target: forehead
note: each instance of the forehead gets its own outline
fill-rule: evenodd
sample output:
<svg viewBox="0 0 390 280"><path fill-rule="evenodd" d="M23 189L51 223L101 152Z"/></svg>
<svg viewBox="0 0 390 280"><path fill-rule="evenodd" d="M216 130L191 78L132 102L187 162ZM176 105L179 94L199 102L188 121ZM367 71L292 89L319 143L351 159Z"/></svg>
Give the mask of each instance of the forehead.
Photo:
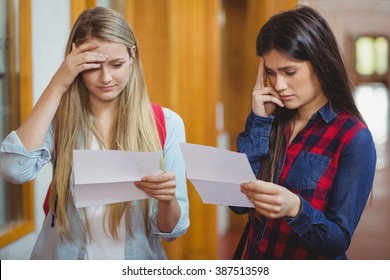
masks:
<svg viewBox="0 0 390 280"><path fill-rule="evenodd" d="M276 50L271 50L271 51L265 54L264 55L264 63L265 67L270 69L275 70L282 68L291 67L298 67L303 66L310 62L306 61L300 61L294 60L286 55Z"/></svg>
<svg viewBox="0 0 390 280"><path fill-rule="evenodd" d="M127 49L125 45L121 43L114 42L102 40L95 38L90 38L92 39L88 39L85 43L94 43L98 45L98 46L95 50L103 53L108 55L117 56L121 56L128 55L128 53Z"/></svg>

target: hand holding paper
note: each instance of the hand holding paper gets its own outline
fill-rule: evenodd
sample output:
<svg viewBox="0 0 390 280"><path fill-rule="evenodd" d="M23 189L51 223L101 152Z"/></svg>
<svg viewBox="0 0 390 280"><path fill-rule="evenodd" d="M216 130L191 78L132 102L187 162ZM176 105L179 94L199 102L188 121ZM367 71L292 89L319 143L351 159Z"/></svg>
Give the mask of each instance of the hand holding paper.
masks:
<svg viewBox="0 0 390 280"><path fill-rule="evenodd" d="M240 184L249 181L254 181L256 178L253 173L246 155L241 153L234 152L218 148L194 144L184 143L180 143L180 148L183 155L186 167L187 177L192 183L196 189L204 203L209 204L227 205L229 206L254 207L245 194L240 191Z"/></svg>
<svg viewBox="0 0 390 280"><path fill-rule="evenodd" d="M104 150L74 150L74 173L75 193L76 207L82 207L120 202L137 200L149 198L147 194L135 186L134 182L139 180L146 175L151 175L158 174L160 169L160 155L156 152L136 152Z"/></svg>

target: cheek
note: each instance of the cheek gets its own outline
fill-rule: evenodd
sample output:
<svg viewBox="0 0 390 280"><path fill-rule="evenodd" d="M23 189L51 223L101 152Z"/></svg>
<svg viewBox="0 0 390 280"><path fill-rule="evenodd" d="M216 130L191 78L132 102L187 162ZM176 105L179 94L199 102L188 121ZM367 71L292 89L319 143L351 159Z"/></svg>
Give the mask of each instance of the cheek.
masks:
<svg viewBox="0 0 390 280"><path fill-rule="evenodd" d="M87 88L88 88L94 84L95 84L96 80L96 77L94 76L97 76L96 73L92 72L85 72L80 74L84 83Z"/></svg>
<svg viewBox="0 0 390 280"><path fill-rule="evenodd" d="M124 84L127 84L129 80L130 70L129 68L125 68L127 69L123 69L123 71L120 71L117 76L117 80Z"/></svg>

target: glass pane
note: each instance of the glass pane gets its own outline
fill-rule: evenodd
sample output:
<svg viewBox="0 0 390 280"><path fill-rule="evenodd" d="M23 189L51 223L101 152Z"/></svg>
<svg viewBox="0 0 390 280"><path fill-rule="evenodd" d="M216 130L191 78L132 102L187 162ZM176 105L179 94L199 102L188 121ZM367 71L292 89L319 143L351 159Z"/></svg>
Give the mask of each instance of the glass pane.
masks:
<svg viewBox="0 0 390 280"><path fill-rule="evenodd" d="M19 57L18 59L17 43L16 38L18 38L18 21L16 15L18 15L17 1L12 1L0 1L0 133L1 141L11 130L16 129L19 119L19 108L18 75L19 69L18 65ZM10 184L0 177L0 230L4 229L16 222L22 220L22 196L21 187Z"/></svg>
<svg viewBox="0 0 390 280"><path fill-rule="evenodd" d="M375 41L375 46L377 65L376 70L377 74L382 75L386 74L388 70L388 51L389 51L387 38L382 37L378 37Z"/></svg>
<svg viewBox="0 0 390 280"><path fill-rule="evenodd" d="M374 40L370 37L361 37L356 40L356 69L359 74L364 75L370 75L374 74L376 66L375 65L376 62L375 57Z"/></svg>

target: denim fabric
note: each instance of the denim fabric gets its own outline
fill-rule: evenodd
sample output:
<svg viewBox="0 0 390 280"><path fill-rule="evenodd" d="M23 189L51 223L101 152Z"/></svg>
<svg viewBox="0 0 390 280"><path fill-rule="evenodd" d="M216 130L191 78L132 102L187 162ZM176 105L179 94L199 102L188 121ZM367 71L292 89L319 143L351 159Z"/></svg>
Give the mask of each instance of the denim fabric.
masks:
<svg viewBox="0 0 390 280"><path fill-rule="evenodd" d="M299 133L287 149L286 156L278 183L298 195L302 203L301 212L293 219L252 219L249 232L248 249L245 254L244 258L255 259L346 259L346 253L370 193L374 177L376 161L376 153L372 137L368 128L355 118L344 112L336 112L328 103L320 111L313 115L307 126ZM260 117L251 113L246 121L245 131L238 136L238 150L247 154L253 170L256 175L260 169L261 161L268 152L269 138L273 117ZM247 213L249 209L244 208L232 207L233 211L239 214Z"/></svg>

